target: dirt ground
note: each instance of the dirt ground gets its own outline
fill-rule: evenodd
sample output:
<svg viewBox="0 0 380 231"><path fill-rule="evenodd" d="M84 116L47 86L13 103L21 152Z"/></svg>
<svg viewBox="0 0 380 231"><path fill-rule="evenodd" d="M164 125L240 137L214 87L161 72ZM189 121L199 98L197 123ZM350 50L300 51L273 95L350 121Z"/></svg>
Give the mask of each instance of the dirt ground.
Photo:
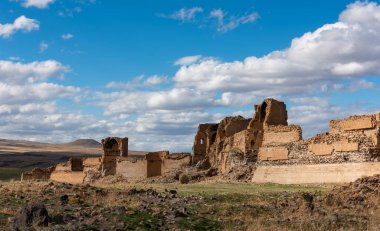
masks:
<svg viewBox="0 0 380 231"><path fill-rule="evenodd" d="M36 230L170 230L380 230L380 212L379 208L380 188L380 176L362 179L349 185L339 186L324 185L320 186L296 186L269 184L236 183L221 181L207 181L189 184L169 183L134 183L130 182L109 183L103 182L92 185L73 185L50 182L8 182L0 184L0 230L9 230L17 217L17 213L24 205L39 203L45 206L49 214L49 223L47 227L37 227Z"/></svg>

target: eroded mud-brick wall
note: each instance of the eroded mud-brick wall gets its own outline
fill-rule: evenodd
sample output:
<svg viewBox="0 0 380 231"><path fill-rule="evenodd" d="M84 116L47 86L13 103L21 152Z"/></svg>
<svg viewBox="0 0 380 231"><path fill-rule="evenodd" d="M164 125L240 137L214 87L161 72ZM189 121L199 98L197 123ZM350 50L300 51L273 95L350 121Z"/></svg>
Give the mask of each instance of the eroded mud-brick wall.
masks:
<svg viewBox="0 0 380 231"><path fill-rule="evenodd" d="M344 163L351 162L359 162L378 161L380 160L378 143L379 131L377 115L367 115L363 116L355 116L340 120L335 120L330 122L330 129L328 133L317 135L309 139L285 143L266 142L264 138L264 146L260 149L259 158L261 165L277 165L300 164ZM268 157L268 155L276 155L281 152L280 158L272 157ZM288 134L278 134L274 136L283 136L287 140ZM287 158L284 158L286 152L288 153Z"/></svg>
<svg viewBox="0 0 380 231"><path fill-rule="evenodd" d="M21 181L39 180L49 180L52 172L53 172L55 168L53 167L51 167L46 169L40 168L34 168L32 171L28 172L23 172L21 177Z"/></svg>
<svg viewBox="0 0 380 231"><path fill-rule="evenodd" d="M195 140L193 148L193 156L195 163L202 158L207 157L211 166L219 169L222 173L229 171L232 165L236 165L235 160L239 160L239 163L252 162L256 160L258 151L262 144L264 138L265 130L270 130L271 126L278 126L276 125L288 126L286 105L282 102L272 99L267 99L260 105L255 105L255 113L252 119L246 119L240 116L231 117L227 117L218 124L213 126L216 128L212 133L202 132L208 129L204 125L200 125ZM280 137L282 139L297 140L299 135L298 130L294 131L289 128L282 127L284 133L288 135L286 138ZM271 133L266 136L267 142L278 138L276 133ZM199 146L199 142L200 138L204 140L210 140L210 143L204 143L203 146ZM202 156L197 154L202 152ZM199 147L201 151L197 152Z"/></svg>

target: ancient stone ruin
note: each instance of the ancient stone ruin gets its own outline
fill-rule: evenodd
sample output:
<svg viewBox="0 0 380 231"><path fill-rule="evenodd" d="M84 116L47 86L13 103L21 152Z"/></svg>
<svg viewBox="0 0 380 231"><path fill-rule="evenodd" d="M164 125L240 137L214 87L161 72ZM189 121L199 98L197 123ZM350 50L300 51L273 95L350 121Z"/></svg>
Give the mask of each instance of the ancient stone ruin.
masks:
<svg viewBox="0 0 380 231"><path fill-rule="evenodd" d="M90 182L101 177L112 175L119 176L126 178L146 178L158 176L164 176L172 173L179 169L191 165L191 153L177 153L171 154L167 151L151 152L141 156L132 157L128 156L128 138L109 137L102 140L103 153L102 157L88 158L71 158L68 162L59 164L54 167L47 169L34 169L33 171L23 173L22 180L51 180L75 184Z"/></svg>
<svg viewBox="0 0 380 231"><path fill-rule="evenodd" d="M379 136L380 114L358 116L354 116L341 120L330 121L330 129L328 133L318 135L309 139L302 139L302 130L300 126L294 125L288 125L286 105L282 102L272 99L267 99L260 105L256 105L254 117L250 119L246 119L240 116L232 117L227 117L218 124L200 124L195 138L193 149L193 162L218 169L219 173L225 174L245 166L252 166L253 182L300 183L322 183L349 182L361 177L380 173L380 145Z"/></svg>
<svg viewBox="0 0 380 231"><path fill-rule="evenodd" d="M120 176L127 179L173 175L179 169L188 167L192 164L199 170L216 170L221 175L235 174L235 180L250 177L253 182L268 182L292 184L315 183L337 183L350 182L364 176L369 176L380 173L380 114L354 116L341 120L334 120L330 122L329 132L317 135L308 139L302 139L302 128L297 125L289 125L286 105L282 102L272 99L265 99L261 105L256 105L253 118L247 119L241 116L227 117L218 123L200 124L195 137L192 156L188 153L171 154L167 151L150 152L140 156L128 156L128 138L109 137L102 140L104 155L97 158L72 158L67 162L48 169L37 169L23 174L22 179L27 180L39 179L75 183L90 182L94 179L111 175Z"/></svg>

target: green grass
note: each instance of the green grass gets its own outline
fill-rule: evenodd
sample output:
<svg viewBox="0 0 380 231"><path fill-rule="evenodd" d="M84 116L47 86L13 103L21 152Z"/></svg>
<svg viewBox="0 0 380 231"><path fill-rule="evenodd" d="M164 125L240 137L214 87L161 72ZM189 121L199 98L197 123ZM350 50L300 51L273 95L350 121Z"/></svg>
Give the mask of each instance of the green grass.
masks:
<svg viewBox="0 0 380 231"><path fill-rule="evenodd" d="M22 172L26 171L25 169L17 168L0 168L0 181L20 180Z"/></svg>
<svg viewBox="0 0 380 231"><path fill-rule="evenodd" d="M176 189L180 195L201 195L208 196L224 194L233 194L237 193L242 195L262 193L291 192L318 191L327 191L329 187L327 186L284 185L278 184L266 183L268 184L259 184L239 182L212 182L204 183L200 183L190 184L151 184L147 185L137 184L133 184L133 187L142 188L152 188L159 191L163 191L166 189ZM121 188L129 187L128 185L124 185L116 185L116 187Z"/></svg>

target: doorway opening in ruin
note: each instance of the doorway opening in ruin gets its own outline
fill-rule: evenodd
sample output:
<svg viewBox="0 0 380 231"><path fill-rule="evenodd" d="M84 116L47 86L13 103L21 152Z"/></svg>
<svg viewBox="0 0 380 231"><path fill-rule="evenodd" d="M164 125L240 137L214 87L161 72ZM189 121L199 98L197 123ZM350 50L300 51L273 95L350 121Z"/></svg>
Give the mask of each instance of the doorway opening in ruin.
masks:
<svg viewBox="0 0 380 231"><path fill-rule="evenodd" d="M264 102L261 107L260 114L260 120L261 122L265 120L266 114L267 104L268 103Z"/></svg>
<svg viewBox="0 0 380 231"><path fill-rule="evenodd" d="M199 141L200 144L203 145L204 141L202 137Z"/></svg>
<svg viewBox="0 0 380 231"><path fill-rule="evenodd" d="M108 141L105 145L105 154L108 155L119 155L120 153L120 151L118 143L115 139L112 139Z"/></svg>

